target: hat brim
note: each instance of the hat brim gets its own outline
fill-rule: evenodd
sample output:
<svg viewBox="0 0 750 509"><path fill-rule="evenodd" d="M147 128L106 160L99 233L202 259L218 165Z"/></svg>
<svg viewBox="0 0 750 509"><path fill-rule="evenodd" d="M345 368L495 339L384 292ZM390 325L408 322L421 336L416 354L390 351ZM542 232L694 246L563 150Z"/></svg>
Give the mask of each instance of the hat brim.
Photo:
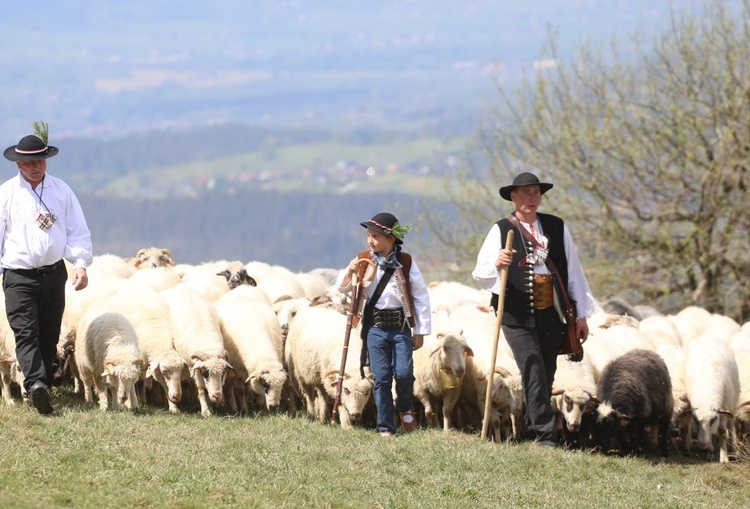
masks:
<svg viewBox="0 0 750 509"><path fill-rule="evenodd" d="M47 149L43 152L35 154L21 154L16 151L17 144L12 146L4 150L4 157L11 161L22 161L45 160L58 154L59 150L57 147L51 146L47 146Z"/></svg>
<svg viewBox="0 0 750 509"><path fill-rule="evenodd" d="M503 199L508 201L512 201L511 196L511 192L519 187L523 187L526 185L538 185L540 188L540 192L542 196L554 186L550 183L529 183L531 184L517 185L511 185L502 187L499 189L499 193Z"/></svg>
<svg viewBox="0 0 750 509"><path fill-rule="evenodd" d="M366 228L372 229L381 233L387 236L395 239L395 243L400 245L403 244L403 241L399 239L392 234L377 226L372 223L366 221L359 224Z"/></svg>

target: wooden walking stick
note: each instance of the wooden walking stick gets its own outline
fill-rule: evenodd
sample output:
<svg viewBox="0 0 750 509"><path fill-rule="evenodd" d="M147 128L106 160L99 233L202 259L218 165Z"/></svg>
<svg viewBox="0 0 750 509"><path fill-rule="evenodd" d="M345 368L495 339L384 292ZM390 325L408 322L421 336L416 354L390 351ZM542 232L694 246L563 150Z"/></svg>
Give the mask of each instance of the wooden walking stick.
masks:
<svg viewBox="0 0 750 509"><path fill-rule="evenodd" d="M375 274L375 270L370 271L369 276L366 270L361 282L358 276L360 262L365 262L374 266L374 261L369 258L360 258L357 263L357 270L352 274L351 281L351 300L347 316L347 322L341 361L335 399L330 422L334 423L338 418L338 409L340 404L343 386L344 377L350 337L354 318L358 311L357 307L362 295L362 282L372 280Z"/></svg>
<svg viewBox="0 0 750 509"><path fill-rule="evenodd" d="M503 267L500 273L500 286L498 296L497 315L494 339L491 362L487 378L487 385L485 397L484 414L481 435L482 440L486 439L489 424L491 401L493 385L493 379L497 355L498 345L502 322L502 317L504 308L505 292L507 283L508 267ZM505 246L507 248L512 249L514 237L514 229L508 230Z"/></svg>

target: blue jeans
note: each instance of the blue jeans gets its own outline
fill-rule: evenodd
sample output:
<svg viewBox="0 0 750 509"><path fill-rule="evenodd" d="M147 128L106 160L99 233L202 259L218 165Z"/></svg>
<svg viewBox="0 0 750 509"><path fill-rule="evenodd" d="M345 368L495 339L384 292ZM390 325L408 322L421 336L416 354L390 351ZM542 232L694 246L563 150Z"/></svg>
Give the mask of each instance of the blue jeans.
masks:
<svg viewBox="0 0 750 509"><path fill-rule="evenodd" d="M377 431L386 431L396 432L394 417L394 405L392 393L392 384L394 377L396 384L396 411L405 412L412 409L414 376L413 361L413 340L410 328L406 327L402 330L383 330L372 326L369 330L367 337L367 345L371 369L374 379L373 395L377 411Z"/></svg>

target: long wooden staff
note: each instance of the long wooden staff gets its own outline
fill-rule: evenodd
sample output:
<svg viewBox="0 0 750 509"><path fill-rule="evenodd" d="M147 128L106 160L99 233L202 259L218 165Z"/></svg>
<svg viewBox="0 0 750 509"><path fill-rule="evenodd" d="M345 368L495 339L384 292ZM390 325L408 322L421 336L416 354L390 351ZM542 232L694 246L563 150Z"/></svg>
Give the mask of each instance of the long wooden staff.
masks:
<svg viewBox="0 0 750 509"><path fill-rule="evenodd" d="M498 345L502 322L502 317L504 308L505 292L507 283L508 267L502 267L500 274L500 286L498 295L497 316L491 362L488 370L483 422L482 425L481 438L486 440L489 423L492 391L493 387L493 379L497 355ZM514 238L514 229L508 230L505 246L507 248L512 249Z"/></svg>
<svg viewBox="0 0 750 509"><path fill-rule="evenodd" d="M342 392L351 331L353 327L353 318L358 311L357 307L361 297L361 293L362 289L361 282L371 280L374 276L375 272L373 269L368 276L366 269L362 281L358 281L359 263L365 262L374 266L374 260L367 258L362 258L357 263L357 270L352 273L351 280L351 284L352 288L350 305L347 314L347 322L341 361L335 399L330 422L335 423L338 418L338 409L340 404Z"/></svg>

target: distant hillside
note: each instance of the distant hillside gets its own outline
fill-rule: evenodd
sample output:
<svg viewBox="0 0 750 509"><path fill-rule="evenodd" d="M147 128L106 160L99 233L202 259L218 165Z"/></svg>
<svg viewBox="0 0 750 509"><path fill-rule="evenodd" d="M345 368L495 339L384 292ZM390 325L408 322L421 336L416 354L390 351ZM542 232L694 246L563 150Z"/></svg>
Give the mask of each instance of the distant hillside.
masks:
<svg viewBox="0 0 750 509"><path fill-rule="evenodd" d="M416 225L424 208L422 200L399 194L341 195L298 193L267 192L243 193L232 196L207 195L199 199L179 198L167 200L150 200L95 196L83 193L79 197L91 230L95 254L110 253L125 257L134 256L140 248L153 246L170 248L178 263L198 263L214 260L260 261L284 266L296 271L305 271L322 267L342 268L359 251L365 248L365 230L358 224L381 211L393 211L405 224ZM416 227L409 235L407 244L429 243L430 232ZM431 203L430 208L445 207L437 203Z"/></svg>

